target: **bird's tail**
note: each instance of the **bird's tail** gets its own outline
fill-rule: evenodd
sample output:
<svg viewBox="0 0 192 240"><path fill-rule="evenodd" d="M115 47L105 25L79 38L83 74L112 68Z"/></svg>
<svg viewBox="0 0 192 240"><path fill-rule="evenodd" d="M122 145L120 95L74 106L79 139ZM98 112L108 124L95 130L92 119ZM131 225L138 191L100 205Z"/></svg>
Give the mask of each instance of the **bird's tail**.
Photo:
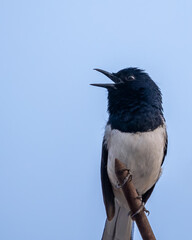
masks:
<svg viewBox="0 0 192 240"><path fill-rule="evenodd" d="M129 211L123 207L120 207L116 201L115 206L115 215L111 221L106 220L105 226L102 238L102 240L129 240L133 239L132 236L132 228L133 222L129 214Z"/></svg>

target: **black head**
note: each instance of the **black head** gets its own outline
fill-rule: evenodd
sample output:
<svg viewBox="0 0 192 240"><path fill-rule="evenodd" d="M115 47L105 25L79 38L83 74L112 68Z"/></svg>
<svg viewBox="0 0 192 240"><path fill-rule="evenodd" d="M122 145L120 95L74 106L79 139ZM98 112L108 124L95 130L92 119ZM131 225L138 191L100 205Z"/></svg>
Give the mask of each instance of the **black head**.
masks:
<svg viewBox="0 0 192 240"><path fill-rule="evenodd" d="M153 116L159 115L163 116L162 111L162 99L160 90L153 80L144 71L137 68L127 68L115 73L109 73L100 69L95 69L105 75L114 82L110 84L92 84L90 85L107 88L108 92L108 110L110 115L109 120L115 118L121 120L126 121L130 124L131 119L135 121L139 118L145 118L149 118ZM142 120L140 119L140 123Z"/></svg>

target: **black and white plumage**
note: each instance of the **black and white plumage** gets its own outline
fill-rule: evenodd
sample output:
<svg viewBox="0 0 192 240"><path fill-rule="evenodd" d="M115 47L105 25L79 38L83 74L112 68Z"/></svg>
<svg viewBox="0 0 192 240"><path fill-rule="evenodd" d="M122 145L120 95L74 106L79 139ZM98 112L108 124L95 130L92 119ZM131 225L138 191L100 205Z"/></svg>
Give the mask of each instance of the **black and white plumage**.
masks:
<svg viewBox="0 0 192 240"><path fill-rule="evenodd" d="M133 182L144 203L148 200L160 175L162 166L167 150L167 137L165 121L163 114L162 103L162 99L160 90L147 73L137 68L128 68L112 74L100 69L95 69L104 74L111 79L114 83L110 84L92 84L92 85L108 89L108 105L109 119L107 123L103 140L101 166L101 176L103 196L107 215L107 218L102 240L131 240L132 222L131 217L127 214L130 210L126 200L121 189L117 188L117 179L115 173L115 159L122 161L132 173Z"/></svg>

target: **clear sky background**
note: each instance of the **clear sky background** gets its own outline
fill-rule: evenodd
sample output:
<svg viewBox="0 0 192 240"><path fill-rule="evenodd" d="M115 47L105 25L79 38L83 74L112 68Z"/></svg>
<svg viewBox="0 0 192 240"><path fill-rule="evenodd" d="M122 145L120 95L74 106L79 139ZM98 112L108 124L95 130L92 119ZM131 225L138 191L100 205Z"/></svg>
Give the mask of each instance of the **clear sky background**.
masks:
<svg viewBox="0 0 192 240"><path fill-rule="evenodd" d="M102 199L100 180L100 160L102 139L107 115L107 91L89 86L90 83L107 83L107 78L91 69L96 67L115 72L125 67L136 66L145 69L160 87L163 93L164 111L167 122L169 138L169 148L162 175L152 196L146 206L151 212L149 220L158 239L191 239L192 189L191 185L192 167L191 141L192 129L192 6L191 0L167 1L140 0L132 1L97 0L93 1L30 0L26 1L0 0L0 131L0 240L97 240L101 238L106 215ZM136 230L135 240L141 239Z"/></svg>

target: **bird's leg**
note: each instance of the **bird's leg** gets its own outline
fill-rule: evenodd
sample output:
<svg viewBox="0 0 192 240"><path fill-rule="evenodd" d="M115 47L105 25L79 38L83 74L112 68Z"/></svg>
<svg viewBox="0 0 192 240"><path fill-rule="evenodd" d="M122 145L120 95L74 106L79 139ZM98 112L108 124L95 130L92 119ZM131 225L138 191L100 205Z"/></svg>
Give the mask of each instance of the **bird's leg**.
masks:
<svg viewBox="0 0 192 240"><path fill-rule="evenodd" d="M127 181L131 181L132 179L132 174L130 170L126 168L122 169L121 168L120 173L121 173L125 171L127 171L127 175L123 181L124 182L120 183L117 181L116 188L118 188L118 189L123 187Z"/></svg>

